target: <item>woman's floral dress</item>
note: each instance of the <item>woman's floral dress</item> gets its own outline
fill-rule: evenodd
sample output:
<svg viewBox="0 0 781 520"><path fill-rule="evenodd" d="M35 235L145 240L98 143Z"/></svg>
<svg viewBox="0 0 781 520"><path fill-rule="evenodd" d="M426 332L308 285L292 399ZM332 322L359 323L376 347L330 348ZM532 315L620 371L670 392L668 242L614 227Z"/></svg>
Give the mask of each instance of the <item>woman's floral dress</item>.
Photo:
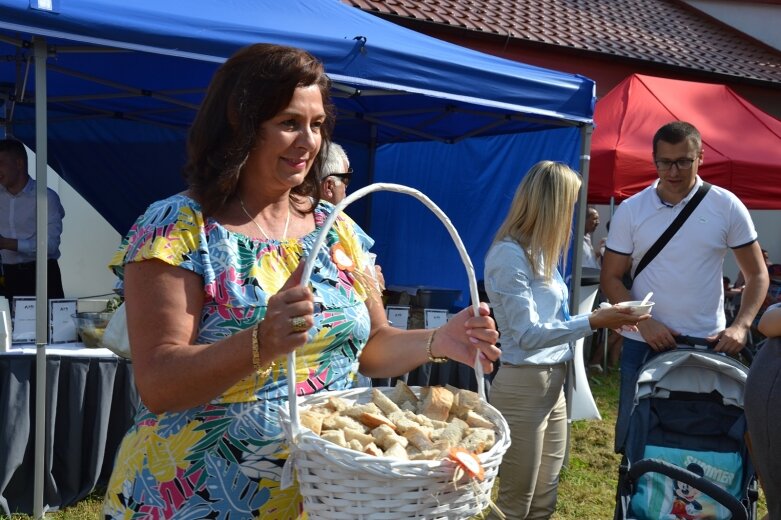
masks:
<svg viewBox="0 0 781 520"><path fill-rule="evenodd" d="M142 406L119 449L103 507L106 518L183 519L291 519L301 515L301 498L295 486L280 491L279 484L287 451L276 407L287 405L288 388L285 358L279 358L266 381L254 374L240 381L215 400L187 411L154 414ZM263 318L268 298L276 293L303 258L307 256L333 205L321 202L314 212L316 230L300 239L259 241L228 230L212 219L204 219L198 203L182 194L152 204L133 226L109 265L122 280L125 263L153 259L196 272L203 278L204 301L198 343L211 343L250 327ZM357 266L363 266L365 253L373 242L348 216L339 215L316 257L310 283L316 299L315 326L310 332L310 342L297 351L296 388L299 396L323 390L340 390L354 386L358 356L369 336L370 322L365 302L369 280L358 267L350 271L336 266L341 251Z"/></svg>

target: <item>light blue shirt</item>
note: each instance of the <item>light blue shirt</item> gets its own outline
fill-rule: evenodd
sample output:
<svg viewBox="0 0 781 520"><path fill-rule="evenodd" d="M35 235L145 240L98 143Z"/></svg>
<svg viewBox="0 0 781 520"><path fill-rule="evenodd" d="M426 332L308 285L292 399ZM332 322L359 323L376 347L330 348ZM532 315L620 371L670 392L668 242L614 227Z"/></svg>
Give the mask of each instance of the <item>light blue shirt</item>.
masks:
<svg viewBox="0 0 781 520"><path fill-rule="evenodd" d="M572 360L574 348L572 343L593 333L586 314L568 317L567 305L568 290L557 270L551 283L546 283L541 273L534 273L520 245L508 238L493 245L486 256L484 279L485 287L501 335L499 340L502 351L502 362L518 365L549 365Z"/></svg>

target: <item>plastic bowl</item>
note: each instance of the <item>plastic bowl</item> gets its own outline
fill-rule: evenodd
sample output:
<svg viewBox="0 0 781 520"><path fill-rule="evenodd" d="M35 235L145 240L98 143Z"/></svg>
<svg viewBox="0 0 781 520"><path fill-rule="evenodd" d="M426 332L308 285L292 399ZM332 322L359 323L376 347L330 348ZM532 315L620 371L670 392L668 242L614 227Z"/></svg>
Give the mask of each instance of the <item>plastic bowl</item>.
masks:
<svg viewBox="0 0 781 520"><path fill-rule="evenodd" d="M619 307L629 308L632 310L632 314L636 315L640 315L649 314L655 302L647 302L644 304L639 300L635 301L630 301L622 302L615 304Z"/></svg>
<svg viewBox="0 0 781 520"><path fill-rule="evenodd" d="M101 342L106 327L113 314L110 312L81 312L72 315L80 337L85 346L91 348L97 348L102 346Z"/></svg>

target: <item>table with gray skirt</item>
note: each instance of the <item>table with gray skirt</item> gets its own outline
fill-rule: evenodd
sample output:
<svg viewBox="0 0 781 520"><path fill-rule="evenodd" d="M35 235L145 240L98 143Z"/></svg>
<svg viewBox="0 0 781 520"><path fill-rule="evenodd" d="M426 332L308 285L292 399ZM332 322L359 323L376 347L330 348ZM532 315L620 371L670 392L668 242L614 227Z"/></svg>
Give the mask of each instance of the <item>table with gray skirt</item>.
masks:
<svg viewBox="0 0 781 520"><path fill-rule="evenodd" d="M44 510L58 510L73 504L106 485L112 469L116 451L133 418L140 401L133 382L132 363L111 354L99 355L77 348L72 352L60 348L46 357L47 385L46 389L45 450L43 456ZM33 514L35 457L35 433L36 356L32 347L22 352L11 351L0 355L0 480L0 516L15 513Z"/></svg>

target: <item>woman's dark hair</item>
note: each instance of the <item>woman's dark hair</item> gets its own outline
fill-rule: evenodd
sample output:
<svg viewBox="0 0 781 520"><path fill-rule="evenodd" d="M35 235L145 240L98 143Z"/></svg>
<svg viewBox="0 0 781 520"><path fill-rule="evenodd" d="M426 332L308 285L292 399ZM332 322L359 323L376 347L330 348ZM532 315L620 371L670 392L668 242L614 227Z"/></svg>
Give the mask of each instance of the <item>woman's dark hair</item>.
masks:
<svg viewBox="0 0 781 520"><path fill-rule="evenodd" d="M309 53L297 48L268 44L254 44L241 49L231 57L216 71L189 132L187 144L188 161L183 171L193 195L200 203L206 216L215 214L235 192L241 170L257 140L261 124L272 118L289 104L297 87L318 86L322 96L326 119L321 129L322 142L321 151L331 141L334 119L329 91L330 82L321 63ZM303 183L290 191L295 194L314 198L313 210L320 198L319 172L323 162L323 154L319 152Z"/></svg>

